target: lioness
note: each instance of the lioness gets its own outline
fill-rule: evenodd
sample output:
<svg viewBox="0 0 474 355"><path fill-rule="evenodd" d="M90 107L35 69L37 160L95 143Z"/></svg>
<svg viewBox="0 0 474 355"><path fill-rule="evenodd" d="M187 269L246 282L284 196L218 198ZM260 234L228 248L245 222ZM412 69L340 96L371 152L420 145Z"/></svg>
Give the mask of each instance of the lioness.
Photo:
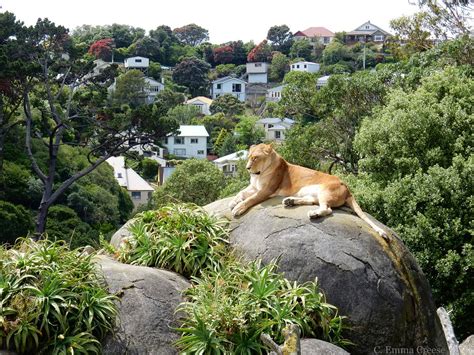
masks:
<svg viewBox="0 0 474 355"><path fill-rule="evenodd" d="M239 216L253 206L274 196L284 196L282 203L286 206L319 204L318 208L308 212L309 219L332 214L332 207L348 206L363 220L371 226L378 234L388 240L387 234L370 220L361 209L347 187L338 177L289 163L276 152L271 145L259 144L250 148L248 159L246 167L251 175L249 186L237 194L230 204L233 216Z"/></svg>

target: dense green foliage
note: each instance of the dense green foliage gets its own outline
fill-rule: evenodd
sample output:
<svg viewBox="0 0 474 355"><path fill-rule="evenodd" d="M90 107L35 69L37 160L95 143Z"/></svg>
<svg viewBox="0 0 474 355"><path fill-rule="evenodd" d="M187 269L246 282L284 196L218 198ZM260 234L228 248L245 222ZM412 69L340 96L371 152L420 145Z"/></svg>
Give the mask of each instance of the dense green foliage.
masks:
<svg viewBox="0 0 474 355"><path fill-rule="evenodd" d="M27 209L20 205L16 205L5 201L0 200L0 229L2 237L0 241L3 243L13 244L17 238L26 236L31 229L33 224L31 215Z"/></svg>
<svg viewBox="0 0 474 355"><path fill-rule="evenodd" d="M186 293L189 301L181 305L180 310L184 312L186 317L181 328L182 336L177 343L184 353L243 354L264 354L266 349L260 340L260 334L267 333L278 343L284 343L281 332L287 324L296 324L301 328L303 336L316 337L340 345L349 344L342 336L343 318L337 315L337 309L326 301L316 282L300 284L286 280L281 273L277 273L277 266L273 262L263 267L258 260L249 264L229 259L220 269L207 271L199 278L193 278L194 287L189 288Z"/></svg>
<svg viewBox="0 0 474 355"><path fill-rule="evenodd" d="M188 277L192 275L198 275L204 268L217 268L225 254L228 236L223 224L200 208L191 204L175 204L162 207L157 210L143 212L137 215L129 228L131 235L117 252L119 261L132 264L159 267L174 271Z"/></svg>
<svg viewBox="0 0 474 355"><path fill-rule="evenodd" d="M43 241L37 243L30 240L25 240L11 249L5 249L0 246L0 349L12 350L19 354L45 353L52 354L74 353L79 354L101 354L100 340L112 329L117 313L114 296L109 295L105 289L92 261L92 256L87 256L79 250L70 251L63 243Z"/></svg>
<svg viewBox="0 0 474 355"><path fill-rule="evenodd" d="M154 203L158 206L177 201L186 202L191 202L202 206L214 201L217 199L221 190L224 186L224 174L213 164L205 160L190 159L182 162L182 164L178 165L172 174L160 188L156 190L153 197Z"/></svg>

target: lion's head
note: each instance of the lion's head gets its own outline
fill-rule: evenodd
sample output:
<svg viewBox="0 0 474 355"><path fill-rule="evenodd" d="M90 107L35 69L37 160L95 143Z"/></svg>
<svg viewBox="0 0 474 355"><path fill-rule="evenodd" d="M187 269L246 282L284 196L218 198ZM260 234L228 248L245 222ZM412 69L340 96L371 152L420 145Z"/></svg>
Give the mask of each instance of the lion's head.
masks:
<svg viewBox="0 0 474 355"><path fill-rule="evenodd" d="M271 145L264 144L254 145L250 147L248 159L246 169L252 174L258 175L270 167L273 162L273 155L276 154Z"/></svg>

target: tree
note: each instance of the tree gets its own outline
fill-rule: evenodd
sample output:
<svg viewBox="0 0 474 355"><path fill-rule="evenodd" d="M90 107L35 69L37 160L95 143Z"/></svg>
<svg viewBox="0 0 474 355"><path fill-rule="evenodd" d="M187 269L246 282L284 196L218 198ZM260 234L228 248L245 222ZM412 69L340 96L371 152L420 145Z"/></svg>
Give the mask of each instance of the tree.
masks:
<svg viewBox="0 0 474 355"><path fill-rule="evenodd" d="M38 236L44 232L49 208L75 182L95 169L109 157L123 153L135 145L160 139L169 132L178 128L176 122L170 122L156 114L151 107L131 109L127 108L106 108L106 87L110 82L99 81L87 75L92 67L92 63L83 59L75 49L66 29L46 20L38 20L37 24L28 30L28 40L33 49L28 53L31 61L39 64L42 72L34 76L35 86L23 93L23 107L26 130L26 150L34 171L43 184L43 193L39 208L35 229ZM61 181L57 180L58 157L62 146L66 143L88 147L88 163L79 167L76 171ZM32 137L40 137L47 151L47 157L44 164L38 164L37 156L32 144Z"/></svg>
<svg viewBox="0 0 474 355"><path fill-rule="evenodd" d="M182 125L190 125L193 119L197 117L202 115L201 111L200 111L199 107L192 105L178 105L168 111L167 116L170 120L175 121Z"/></svg>
<svg viewBox="0 0 474 355"><path fill-rule="evenodd" d="M286 25L282 25L278 26L272 26L269 30L267 34L267 38L272 44L272 50L279 51L283 53L288 54L291 47L293 43L293 36L288 26Z"/></svg>
<svg viewBox="0 0 474 355"><path fill-rule="evenodd" d="M247 57L247 61L250 62L266 62L270 60L271 58L271 51L270 47L267 42L267 40L264 40L252 49L249 53Z"/></svg>
<svg viewBox="0 0 474 355"><path fill-rule="evenodd" d="M0 200L0 230L2 231L0 239L0 243L7 243L14 244L15 240L20 237L26 237L30 229L33 225L32 217L29 213L23 206L10 203L9 202Z"/></svg>
<svg viewBox="0 0 474 355"><path fill-rule="evenodd" d="M294 41L290 49L289 53L291 58L295 59L298 58L302 58L306 60L311 60L312 55L313 47L309 40L303 39L295 41Z"/></svg>
<svg viewBox="0 0 474 355"><path fill-rule="evenodd" d="M144 158L140 163L140 168L141 174L145 179L150 180L154 180L158 174L159 164L156 160L148 158Z"/></svg>
<svg viewBox="0 0 474 355"><path fill-rule="evenodd" d="M339 63L339 62L352 59L348 47L341 43L337 41L333 41L327 45L323 52L323 64L328 65Z"/></svg>
<svg viewBox="0 0 474 355"><path fill-rule="evenodd" d="M146 87L145 77L142 71L136 69L132 69L127 71L116 79L115 89L112 93L112 99L116 105L126 104L132 107L137 107L140 105L145 103L146 95L145 91Z"/></svg>
<svg viewBox="0 0 474 355"><path fill-rule="evenodd" d="M224 186L224 174L214 164L205 160L190 159L177 166L175 170L166 181L162 188L157 191L154 196L154 201L159 204L169 196L176 200L183 202L191 202L202 206L214 201L218 198L220 192Z"/></svg>
<svg viewBox="0 0 474 355"><path fill-rule="evenodd" d="M173 108L185 102L185 96L181 93L176 92L166 89L159 92L156 96L154 104L159 116L164 116Z"/></svg>
<svg viewBox="0 0 474 355"><path fill-rule="evenodd" d="M196 58L185 58L176 66L173 72L173 80L178 84L187 87L189 92L193 97L207 94L207 88L209 83L208 76L210 68L209 64L203 61Z"/></svg>
<svg viewBox="0 0 474 355"><path fill-rule="evenodd" d="M215 99L210 106L210 110L212 114L215 114L221 112L226 116L231 117L242 114L245 109L245 104L238 99L234 96L230 94L224 94Z"/></svg>
<svg viewBox="0 0 474 355"><path fill-rule="evenodd" d="M263 128L256 125L257 120L258 122L258 117L252 116L241 116L238 122L235 127L235 132L239 143L247 148L254 144L257 144L262 142L265 135Z"/></svg>
<svg viewBox="0 0 474 355"><path fill-rule="evenodd" d="M363 121L354 143L362 158L359 162L361 173L357 180L353 182L354 192L363 207L383 222L397 231L419 262L431 285L436 303L450 309L456 333L462 338L470 334L473 326L474 294L472 279L474 253L472 239L472 192L474 188L474 162L472 152L473 119L472 110L472 94L474 87L472 77L461 68L448 67L424 78L418 88L404 92L398 89L389 94L386 105L376 110L373 115Z"/></svg>
<svg viewBox="0 0 474 355"><path fill-rule="evenodd" d="M285 75L289 70L289 59L282 53L278 52L274 52L272 56L272 59L269 71L269 78L271 81L278 82L282 81Z"/></svg>
<svg viewBox="0 0 474 355"><path fill-rule="evenodd" d="M94 56L98 59L99 58L103 60L110 60L112 55L113 47L112 49L113 44L114 46L113 39L109 38L105 38L107 39L102 39L95 42L91 45L88 52Z"/></svg>
<svg viewBox="0 0 474 355"><path fill-rule="evenodd" d="M174 35L178 38L178 40L185 44L192 46L196 46L203 42L207 41L209 38L209 34L207 30L195 24L190 24L185 26L177 28L173 30Z"/></svg>
<svg viewBox="0 0 474 355"><path fill-rule="evenodd" d="M213 49L213 57L214 63L219 64L228 64L233 62L234 56L234 52L233 48L229 45L223 45L225 46L218 47Z"/></svg>

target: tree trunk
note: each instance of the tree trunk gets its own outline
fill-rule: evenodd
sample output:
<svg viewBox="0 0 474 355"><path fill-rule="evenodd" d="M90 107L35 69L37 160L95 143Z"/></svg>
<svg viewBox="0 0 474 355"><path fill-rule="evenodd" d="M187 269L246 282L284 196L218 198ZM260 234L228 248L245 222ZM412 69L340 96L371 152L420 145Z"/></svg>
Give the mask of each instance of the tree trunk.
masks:
<svg viewBox="0 0 474 355"><path fill-rule="evenodd" d="M44 235L44 234L46 227L47 218L48 210L50 206L50 204L46 202L41 202L35 226L35 239L41 239Z"/></svg>

